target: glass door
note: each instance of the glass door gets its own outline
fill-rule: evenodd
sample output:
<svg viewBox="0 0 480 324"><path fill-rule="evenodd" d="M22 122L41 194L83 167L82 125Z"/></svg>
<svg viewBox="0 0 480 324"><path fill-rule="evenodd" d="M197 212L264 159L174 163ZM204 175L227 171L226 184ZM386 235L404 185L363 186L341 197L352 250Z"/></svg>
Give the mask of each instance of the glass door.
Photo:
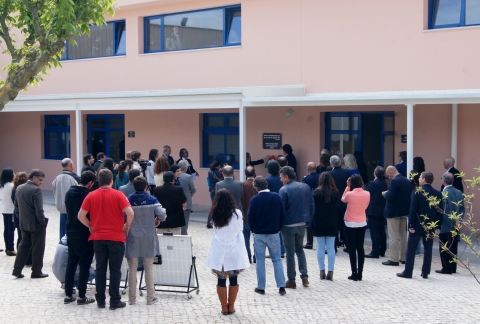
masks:
<svg viewBox="0 0 480 324"><path fill-rule="evenodd" d="M356 151L362 151L361 131L362 127L361 122L361 113L326 113L326 120L327 124L326 131L326 148L330 150L331 154L336 154L342 157L348 153L352 154Z"/></svg>
<svg viewBox="0 0 480 324"><path fill-rule="evenodd" d="M88 152L92 154L95 158L99 152L103 152L117 163L120 161L125 159L125 140L124 119L124 115L87 115L87 128L88 138L87 142L88 148Z"/></svg>

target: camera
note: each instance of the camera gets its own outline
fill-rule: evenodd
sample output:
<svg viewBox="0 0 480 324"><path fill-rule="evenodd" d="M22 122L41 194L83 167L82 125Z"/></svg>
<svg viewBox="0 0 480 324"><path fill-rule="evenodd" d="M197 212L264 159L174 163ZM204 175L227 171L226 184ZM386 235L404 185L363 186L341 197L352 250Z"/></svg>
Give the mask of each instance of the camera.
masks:
<svg viewBox="0 0 480 324"><path fill-rule="evenodd" d="M144 173L144 175L148 165L149 167L151 164L152 163L147 160L143 159L140 159L136 162L138 162Z"/></svg>

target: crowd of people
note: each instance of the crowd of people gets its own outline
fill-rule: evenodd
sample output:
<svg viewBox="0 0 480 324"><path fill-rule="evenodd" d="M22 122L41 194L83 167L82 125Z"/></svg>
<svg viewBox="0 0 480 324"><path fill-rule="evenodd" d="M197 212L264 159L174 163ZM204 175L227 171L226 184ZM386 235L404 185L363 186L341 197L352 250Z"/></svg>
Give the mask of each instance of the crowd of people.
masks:
<svg viewBox="0 0 480 324"><path fill-rule="evenodd" d="M386 221L390 242L390 259L381 264L388 266L406 265L404 271L397 273L398 277L411 278L416 254L421 240L425 249L421 275L425 280L430 275L433 243L431 234L436 233L456 254L459 237L452 237L452 230L460 225L447 216L453 212L463 216L463 185L453 158L445 158L440 192L432 187L434 175L426 170L422 157L414 157L414 169L407 178L406 152L400 152L398 165L386 167L376 166L371 182L361 152L339 156L322 149L319 166L310 161L306 167L308 174L299 182L296 171L297 165L292 146L285 144L282 156L254 161L248 155L244 182L234 180L234 168L214 160L206 176L212 205L207 220L207 228L214 228L206 262L217 279L217 292L223 315L233 314L239 289L238 276L254 262L256 267L257 285L253 291L264 296L266 288L265 258L271 258L278 292L283 296L287 289L297 289L297 265L302 286L308 287L310 283L304 249L312 249L315 238L320 280L333 280L336 252L341 248L349 254L351 273L347 280L359 281L363 279L365 258L384 258L387 250ZM164 146L161 154L157 149L150 150L148 160L141 159L140 151L127 152L125 160L116 164L103 153L97 153L97 160L90 154L85 155L81 176L75 174L73 161L67 157L61 161L62 171L52 183L56 207L60 215L59 242L68 246L68 261L63 273L65 292L64 303L90 304L96 302L101 309L106 306L107 263L109 267L109 309L126 307L119 292L122 261L127 258L129 270L129 304L136 304L137 267L144 269L147 293L146 302L150 305L156 303L153 275L154 258L159 254L158 234L188 235L189 218L192 208L192 197L196 192L194 181L198 175L185 148L180 149L180 159L175 162L171 156L171 147ZM0 209L4 217L4 237L7 256L16 256L12 276L24 278L23 268L31 264L31 278L44 278L49 275L42 271L47 219L44 214L41 186L45 178L44 172L35 168L30 174L4 169L0 179ZM451 254L441 250L442 267L436 273L451 274L456 272L456 265ZM91 265L95 257L95 299L86 295L87 282L91 279ZM370 230L373 250L365 255L364 243L367 224ZM256 176L254 165L266 163L269 177ZM429 196L440 200L438 208L429 204ZM15 253L14 235L15 227L19 232ZM282 258L286 258L286 277L283 266ZM253 233L253 251L250 242Z"/></svg>

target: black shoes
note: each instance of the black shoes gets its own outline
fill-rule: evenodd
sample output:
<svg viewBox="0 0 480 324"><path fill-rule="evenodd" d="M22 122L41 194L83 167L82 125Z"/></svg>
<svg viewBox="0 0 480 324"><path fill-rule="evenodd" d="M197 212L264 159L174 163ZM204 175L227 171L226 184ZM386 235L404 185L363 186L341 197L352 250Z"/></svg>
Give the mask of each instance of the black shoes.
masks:
<svg viewBox="0 0 480 324"><path fill-rule="evenodd" d="M395 274L397 275L397 277L403 278L407 278L411 279L412 277L411 275L409 276L404 273L406 272L403 272Z"/></svg>
<svg viewBox="0 0 480 324"><path fill-rule="evenodd" d="M43 273L39 273L41 274L32 274L31 277L33 279L39 279L46 278L50 275Z"/></svg>
<svg viewBox="0 0 480 324"><path fill-rule="evenodd" d="M322 280L326 279L326 277L325 270L321 270L320 273L320 280Z"/></svg>
<svg viewBox="0 0 480 324"><path fill-rule="evenodd" d="M256 288L255 287L254 292L259 294L261 295L265 295L265 290L262 290L258 288Z"/></svg>
<svg viewBox="0 0 480 324"><path fill-rule="evenodd" d="M451 274L449 275L453 274L451 273L444 272L443 268L442 270L435 270L436 273L443 274Z"/></svg>
<svg viewBox="0 0 480 324"><path fill-rule="evenodd" d="M382 262L383 265L390 266L399 266L399 262L394 262L390 260L389 260L385 262Z"/></svg>
<svg viewBox="0 0 480 324"><path fill-rule="evenodd" d="M426 274L421 273L421 275L423 278L424 279L428 279L428 275Z"/></svg>
<svg viewBox="0 0 480 324"><path fill-rule="evenodd" d="M303 245L303 248L306 249L313 249L313 245L310 245L306 244L308 245Z"/></svg>
<svg viewBox="0 0 480 324"><path fill-rule="evenodd" d="M77 301L77 305L84 305L92 303L96 302L95 301L95 299L87 297L83 298L78 298Z"/></svg>
<svg viewBox="0 0 480 324"><path fill-rule="evenodd" d="M400 263L404 265L406 262L407 261L404 261L400 260Z"/></svg>
<svg viewBox="0 0 480 324"><path fill-rule="evenodd" d="M118 308L122 308L126 307L126 303L121 301L119 301L119 302L115 304L111 304L109 308L111 310L116 310Z"/></svg>
<svg viewBox="0 0 480 324"><path fill-rule="evenodd" d="M12 272L12 275L19 279L22 278L24 278L24 275L22 273L18 273Z"/></svg>
<svg viewBox="0 0 480 324"><path fill-rule="evenodd" d="M353 272L351 276L348 277L349 280L357 281L358 279L357 275L358 276L356 272Z"/></svg>
<svg viewBox="0 0 480 324"><path fill-rule="evenodd" d="M346 253L349 253L348 249L346 248L342 250Z"/></svg>
<svg viewBox="0 0 480 324"><path fill-rule="evenodd" d="M279 294L282 296L286 294L286 292L285 287L281 287L280 289L279 287Z"/></svg>
<svg viewBox="0 0 480 324"><path fill-rule="evenodd" d="M362 281L362 271L358 271L357 275L357 279L358 281Z"/></svg>
<svg viewBox="0 0 480 324"><path fill-rule="evenodd" d="M74 296L71 297L67 296L64 299L64 304L68 304L74 302L76 299L76 297Z"/></svg>
<svg viewBox="0 0 480 324"><path fill-rule="evenodd" d="M379 256L371 255L373 254L371 254L365 255L365 258L374 258L379 259Z"/></svg>

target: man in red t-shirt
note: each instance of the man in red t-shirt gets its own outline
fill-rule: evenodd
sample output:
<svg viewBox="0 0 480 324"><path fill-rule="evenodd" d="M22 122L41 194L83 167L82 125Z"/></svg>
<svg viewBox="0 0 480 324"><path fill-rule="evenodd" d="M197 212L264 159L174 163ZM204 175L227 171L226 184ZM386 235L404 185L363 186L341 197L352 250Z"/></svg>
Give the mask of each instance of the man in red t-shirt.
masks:
<svg viewBox="0 0 480 324"><path fill-rule="evenodd" d="M126 303L121 301L121 296L119 292L121 275L121 267L125 251L125 242L134 216L134 212L124 194L119 191L112 189L113 179L113 175L111 171L107 169L103 169L98 172L97 178L101 188L88 194L84 201L78 214L79 221L89 228L91 233L89 240L93 242L96 259L96 297L98 308L104 308L106 297L105 293L106 285L106 276L107 264L110 264L110 282L109 286L110 304L110 310L125 307ZM88 212L90 215L90 221L87 217ZM126 222L124 221L124 214L126 215Z"/></svg>

